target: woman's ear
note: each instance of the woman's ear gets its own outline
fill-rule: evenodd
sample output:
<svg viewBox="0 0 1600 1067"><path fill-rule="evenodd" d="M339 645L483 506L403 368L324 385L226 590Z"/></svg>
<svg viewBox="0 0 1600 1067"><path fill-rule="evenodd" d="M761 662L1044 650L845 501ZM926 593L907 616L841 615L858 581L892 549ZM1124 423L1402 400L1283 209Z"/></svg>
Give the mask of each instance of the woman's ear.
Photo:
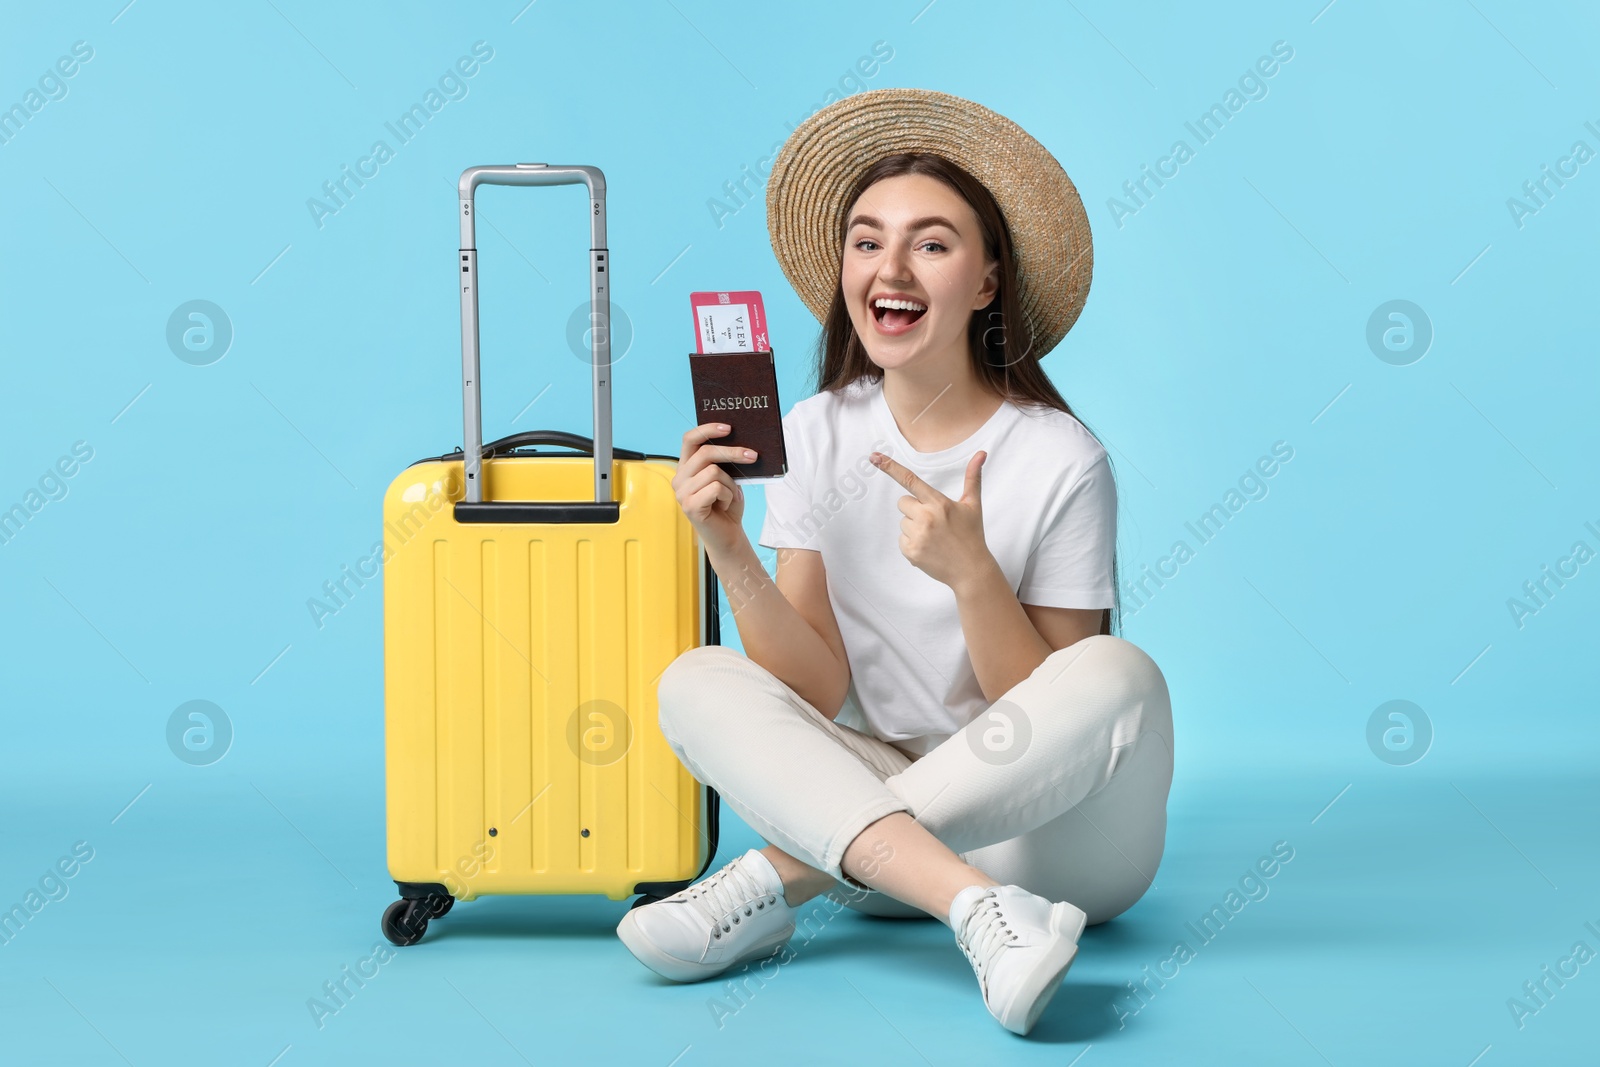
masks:
<svg viewBox="0 0 1600 1067"><path fill-rule="evenodd" d="M989 305L998 293L1000 264L994 260L990 265L983 284L972 310L981 310Z"/></svg>

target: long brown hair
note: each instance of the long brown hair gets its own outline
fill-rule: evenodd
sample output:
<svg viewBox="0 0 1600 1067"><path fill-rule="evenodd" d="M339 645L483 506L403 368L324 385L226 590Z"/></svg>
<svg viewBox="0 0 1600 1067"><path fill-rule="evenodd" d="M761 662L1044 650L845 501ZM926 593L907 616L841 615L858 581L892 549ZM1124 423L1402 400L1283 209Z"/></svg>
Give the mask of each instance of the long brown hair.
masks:
<svg viewBox="0 0 1600 1067"><path fill-rule="evenodd" d="M968 329L968 347L975 373L986 386L1019 406L1041 406L1062 411L1082 422L1046 375L1034 354L1031 328L1021 308L1011 236L1003 215L989 190L964 169L941 156L928 153L900 153L884 157L862 174L841 204L839 217L841 257L849 209L871 185L882 179L905 174L920 174L939 179L964 198L977 217L988 259L1000 263L998 291L989 305L972 313ZM859 379L877 384L884 370L872 362L856 332L840 285L836 285L817 346L816 375L812 391L838 392ZM1099 633L1109 635L1121 629L1120 588L1114 547L1112 573L1115 606L1104 611Z"/></svg>

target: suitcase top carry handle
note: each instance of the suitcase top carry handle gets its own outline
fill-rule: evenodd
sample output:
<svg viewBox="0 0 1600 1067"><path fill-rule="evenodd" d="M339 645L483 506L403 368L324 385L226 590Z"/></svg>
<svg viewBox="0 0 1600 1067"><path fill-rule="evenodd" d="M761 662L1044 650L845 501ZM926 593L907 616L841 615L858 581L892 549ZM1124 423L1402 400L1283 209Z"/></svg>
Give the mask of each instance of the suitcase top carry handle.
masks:
<svg viewBox="0 0 1600 1067"><path fill-rule="evenodd" d="M515 451L541 445L553 445L572 449L586 456L593 455L593 443L590 438L563 431L540 430L519 432L482 446L482 459L489 459L509 455ZM677 459L673 456L653 455L634 450L613 447L613 456L620 459L639 460L650 458Z"/></svg>
<svg viewBox="0 0 1600 1067"><path fill-rule="evenodd" d="M585 456L592 456L593 444L590 438L562 431L541 430L520 432L483 445L480 457L485 460L512 455L526 454L524 450L538 455L535 445L556 445L573 449ZM613 448L613 456L618 459L633 460L661 459L677 461L679 456L647 453L631 449ZM459 447L453 451L444 455L424 457L408 465L413 466L423 463L446 462L461 462L464 451Z"/></svg>
<svg viewBox="0 0 1600 1067"><path fill-rule="evenodd" d="M458 521L617 521L618 507L611 492L612 444L608 259L606 243L605 179L600 169L592 166L524 163L514 165L468 167L459 180L462 363L464 418L463 470L466 496L456 507ZM548 519L543 516L540 502L484 501L481 474L483 447L479 369L478 274L475 240L475 191L479 185L543 186L582 183L588 188L590 225L591 360L593 371L593 409L594 503L559 503Z"/></svg>

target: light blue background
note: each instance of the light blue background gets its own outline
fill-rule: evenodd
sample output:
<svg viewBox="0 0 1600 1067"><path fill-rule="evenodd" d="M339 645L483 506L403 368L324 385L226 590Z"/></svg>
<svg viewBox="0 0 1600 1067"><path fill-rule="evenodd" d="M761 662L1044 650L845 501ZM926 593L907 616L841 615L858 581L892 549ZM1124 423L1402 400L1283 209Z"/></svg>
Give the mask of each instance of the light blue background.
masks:
<svg viewBox="0 0 1600 1067"><path fill-rule="evenodd" d="M71 7L8 5L0 38L0 107L16 103L79 40L94 56L0 148L4 408L0 507L10 508L79 440L94 454L0 551L5 659L0 906L18 901L77 840L95 855L0 952L4 1059L85 1063L569 1062L580 1054L644 1063L832 1061L843 1050L879 1062L1089 1062L1570 1063L1591 1050L1600 978L1585 967L1519 1030L1505 1003L1582 941L1598 950L1595 690L1600 563L1591 562L1519 627L1507 602L1581 541L1598 551L1594 266L1600 163L1590 162L1519 226L1506 203L1581 140L1600 151L1595 12L1586 5L1299 3L1207 6L931 3L763 5L671 2L324 5L292 0L214 6L115 0ZM1081 320L1044 366L1113 455L1120 488L1123 579L1134 580L1280 440L1294 456L1143 608L1125 595L1125 634L1162 665L1174 697L1177 758L1167 856L1150 894L1122 918L1087 932L1077 964L1028 1043L998 1029L946 927L843 916L721 1029L706 1006L715 986L672 987L642 969L613 936L625 904L597 898L488 899L460 907L317 1029L305 1001L372 949L385 903L381 585L373 581L319 629L305 603L379 539L381 493L404 465L461 444L453 179L468 165L530 161L594 164L607 174L615 315L634 331L615 368L616 445L673 454L691 421L689 291L749 286L765 293L786 408L804 395L817 326L785 282L768 245L762 189L719 225L708 205L818 107L880 40L894 55L845 89L914 86L969 96L1021 123L1059 157L1082 193L1096 238L1094 284ZM588 434L588 369L565 335L586 297L584 193L569 187L480 193L485 433L549 427ZM1278 840L1296 849L1270 888L1125 1024L1128 988ZM216 701L236 731L224 760L194 768L167 749L166 719L188 699ZM173 309L196 298L221 305L235 333L224 359L204 367L178 360L164 338ZM1393 767L1367 747L1368 717L1394 698L1420 705L1435 731L1425 759ZM1365 339L1374 309L1399 298L1421 306L1435 334L1425 357L1401 367L1379 359ZM481 39L494 55L408 144L384 130ZM1279 40L1295 52L1209 144L1185 130ZM395 157L319 227L306 203L381 138ZM1107 203L1182 137L1196 155L1120 227ZM719 863L761 842L729 812Z"/></svg>

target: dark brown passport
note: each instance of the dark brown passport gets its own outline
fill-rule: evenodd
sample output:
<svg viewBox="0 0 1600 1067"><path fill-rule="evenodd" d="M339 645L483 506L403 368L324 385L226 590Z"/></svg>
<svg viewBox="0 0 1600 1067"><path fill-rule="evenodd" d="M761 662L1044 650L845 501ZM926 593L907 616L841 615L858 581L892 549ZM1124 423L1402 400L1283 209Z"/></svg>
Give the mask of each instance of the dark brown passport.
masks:
<svg viewBox="0 0 1600 1067"><path fill-rule="evenodd" d="M727 434L711 438L709 443L755 450L759 456L754 462L739 464L723 461L718 463L735 481L778 480L788 471L774 358L771 351L759 350L746 352L690 353L689 358L694 395L696 425L714 422L726 423L732 430Z"/></svg>

